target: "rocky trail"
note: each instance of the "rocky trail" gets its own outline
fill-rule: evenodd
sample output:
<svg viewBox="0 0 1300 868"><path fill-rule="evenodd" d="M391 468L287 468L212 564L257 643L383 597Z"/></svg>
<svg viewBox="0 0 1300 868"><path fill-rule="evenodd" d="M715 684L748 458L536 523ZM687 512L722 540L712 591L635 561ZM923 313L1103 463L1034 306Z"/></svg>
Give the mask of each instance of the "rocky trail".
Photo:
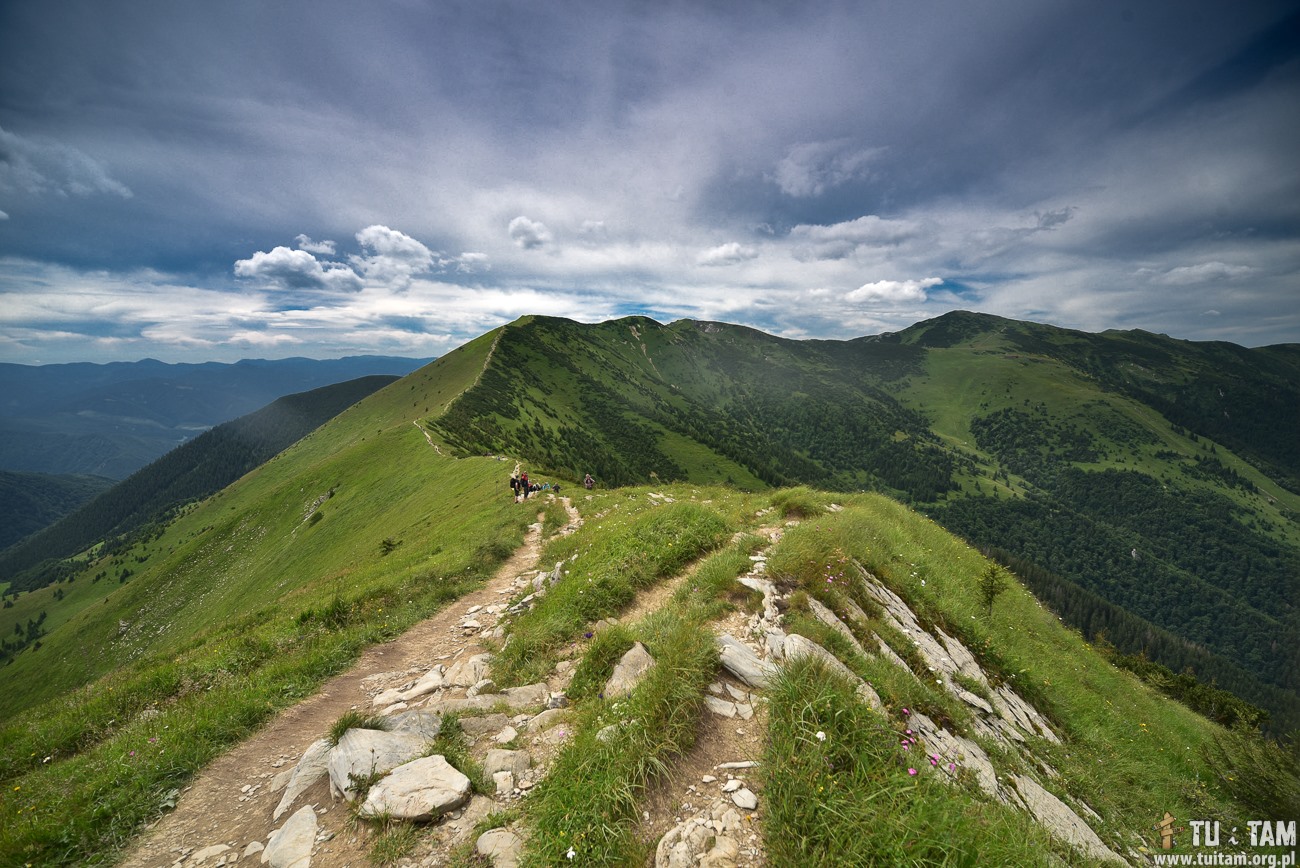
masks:
<svg viewBox="0 0 1300 868"><path fill-rule="evenodd" d="M356 665L210 766L182 795L175 809L144 834L121 864L135 868L213 868L237 864L327 868L372 865L370 848L378 826L359 817L421 823L415 845L392 864L414 868L447 864L453 852L471 847L482 865L515 866L529 832L516 821L478 835L479 821L525 802L572 734L565 694L578 660L561 660L544 682L499 690L489 677L490 650L506 631L508 621L565 576L564 563L540 566L541 517L520 548L485 585L397 638L367 651ZM763 690L782 662L813 655L854 682L862 700L888 716L900 713L885 707L875 690L815 642L782 629L783 593L766 574L766 553L782 536L784 525L756 530L767 542L751 556L751 569L737 581L763 600L754 614L735 610L712 625L722 667L709 687L694 746L648 788L637 833L658 868L761 866L767 864L760 831L764 801L760 773L767 722ZM1050 778L1055 771L1032 756L1033 742L1058 739L1050 724L1009 687L991 685L971 653L956 639L921 625L903 600L862 569L858 578L894 630L909 638L934 677L974 712L975 734L1006 748ZM972 777L987 796L1025 811L1056 836L1094 860L1124 862L1080 817L1091 813L1087 805L1066 805L1029 774L1000 774L979 744L903 708L904 745L917 748L919 773ZM493 792L473 794L470 781L438 755L423 756L452 713ZM897 652L872 633L876 647L862 647L865 613L849 611L845 619L810 599L811 613L867 654L881 656L912 672ZM639 642L619 663L604 690L607 697L631 690L652 661ZM667 604L673 588L690 577L688 571L638 595L621 618L632 623ZM387 729L349 728L334 747L325 737L346 712L386 717ZM561 498L570 522L560 533L575 531L583 520L567 498ZM979 685L978 695L960 684Z"/></svg>

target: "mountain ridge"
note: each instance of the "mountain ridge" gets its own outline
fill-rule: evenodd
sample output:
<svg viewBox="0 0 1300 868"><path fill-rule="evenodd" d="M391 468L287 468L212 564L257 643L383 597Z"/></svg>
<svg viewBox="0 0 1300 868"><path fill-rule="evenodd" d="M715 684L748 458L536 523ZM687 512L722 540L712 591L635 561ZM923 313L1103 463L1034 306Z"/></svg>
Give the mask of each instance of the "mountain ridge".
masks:
<svg viewBox="0 0 1300 868"><path fill-rule="evenodd" d="M533 318L489 333L358 402L278 456L144 538L49 587L23 593L0 617L49 632L0 670L0 847L38 865L109 859L174 803L201 768L346 669L363 649L388 642L493 576L535 521L547 542L538 576L518 576L491 615L514 609L505 636L459 609L456 630L479 636L499 689L569 672L575 743L554 766L583 804L530 794L500 823L546 830L534 839L542 862L567 864L561 839L633 862L646 854L627 832L642 807L621 801L688 749L719 671L715 629L774 657L764 625L780 625L791 649L817 645L877 693L880 709L860 702L868 694L814 666L771 695L771 717L754 725L766 744L756 838L810 842L823 862L841 853L834 836L895 855L926 853L1092 863L997 799L971 765L947 787L912 738L966 737L1017 779L1016 792L1046 791L1075 807L1119 858L1139 862L1162 812L1234 822L1286 814L1299 779L1279 746L1222 727L1116 667L969 544L887 494L892 480L936 499L915 503L936 511L990 492L990 502L1041 505L1080 473L1132 472L1229 509L1218 517L1254 544L1273 537L1284 551L1289 521L1252 486L1278 487L1224 448L1179 432L1129 397L1102 402L1088 377L992 344L919 350L879 341L816 347L686 323L665 327L640 319L591 326ZM1060 744L1031 722L1029 754L1002 746L976 719L1005 686L1038 711ZM630 706L600 690L608 672L636 641L667 664ZM579 534L558 534L571 520L556 497L517 503L505 484L516 462L578 504L585 522ZM919 654L920 631L977 659L986 682ZM595 459L641 484L580 489L575 471ZM772 487L754 471L785 480L805 473L843 485L839 491ZM612 624L644 592L664 605L642 621ZM598 746L634 719L648 722L634 740ZM890 622L891 593L906 603L915 626ZM861 595L859 569L879 580L875 602ZM388 832L363 822L349 833L378 843ZM401 671L383 683L400 692L421 673ZM457 709L468 717L497 701L491 693ZM757 574L762 562L775 589L770 607ZM856 818L826 837L828 820ZM863 356L876 366L844 371ZM1154 544L1140 563L1160 562ZM850 639L817 606L831 610Z"/></svg>

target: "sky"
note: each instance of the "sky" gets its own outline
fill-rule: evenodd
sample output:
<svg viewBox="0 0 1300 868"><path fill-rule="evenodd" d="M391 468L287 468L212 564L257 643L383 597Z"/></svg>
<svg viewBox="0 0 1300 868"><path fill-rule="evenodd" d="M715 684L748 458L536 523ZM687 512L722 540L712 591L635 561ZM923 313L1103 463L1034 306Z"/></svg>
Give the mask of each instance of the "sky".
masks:
<svg viewBox="0 0 1300 868"><path fill-rule="evenodd" d="M170 362L374 354L432 357L527 313L595 322L631 314L736 322L789 338L848 338L897 330L957 308L1091 331L1138 328L1191 340L1224 340L1253 347L1300 339L1300 3L1185 0L982 2L466 2L294 0L0 0L0 362L28 364L154 358Z"/></svg>

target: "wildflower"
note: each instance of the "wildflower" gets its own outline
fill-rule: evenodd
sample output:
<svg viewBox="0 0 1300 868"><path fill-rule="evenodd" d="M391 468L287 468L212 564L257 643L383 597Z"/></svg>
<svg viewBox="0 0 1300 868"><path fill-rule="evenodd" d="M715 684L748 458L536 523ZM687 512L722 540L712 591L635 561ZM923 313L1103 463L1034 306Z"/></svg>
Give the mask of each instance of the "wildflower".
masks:
<svg viewBox="0 0 1300 868"><path fill-rule="evenodd" d="M571 846L565 854L568 860L573 860L576 856L576 850Z"/></svg>
<svg viewBox="0 0 1300 868"><path fill-rule="evenodd" d="M815 735L818 741L824 742L826 739L826 734L822 731L818 731Z"/></svg>
<svg viewBox="0 0 1300 868"><path fill-rule="evenodd" d="M914 776L918 773L916 768L910 767L909 766L908 771L908 772L910 776Z"/></svg>
<svg viewBox="0 0 1300 868"><path fill-rule="evenodd" d="M955 763L951 762L950 762L948 766L948 770L951 772L955 772Z"/></svg>
<svg viewBox="0 0 1300 868"><path fill-rule="evenodd" d="M901 712L905 715L910 715L910 710L907 708L903 708Z"/></svg>

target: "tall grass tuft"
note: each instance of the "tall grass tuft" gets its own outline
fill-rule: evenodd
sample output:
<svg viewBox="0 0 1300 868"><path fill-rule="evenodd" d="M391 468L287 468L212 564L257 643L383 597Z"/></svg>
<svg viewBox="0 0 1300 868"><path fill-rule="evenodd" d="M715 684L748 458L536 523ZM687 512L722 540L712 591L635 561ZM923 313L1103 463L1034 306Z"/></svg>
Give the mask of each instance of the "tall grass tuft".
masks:
<svg viewBox="0 0 1300 868"><path fill-rule="evenodd" d="M815 660L805 659L788 666L770 690L768 743L763 762L765 811L763 820L768 860L772 865L807 866L882 865L1031 865L1052 861L1050 854L1073 858L1030 821L1003 806L986 804L958 788L939 782L922 757L909 757L889 724L856 698L850 685Z"/></svg>

